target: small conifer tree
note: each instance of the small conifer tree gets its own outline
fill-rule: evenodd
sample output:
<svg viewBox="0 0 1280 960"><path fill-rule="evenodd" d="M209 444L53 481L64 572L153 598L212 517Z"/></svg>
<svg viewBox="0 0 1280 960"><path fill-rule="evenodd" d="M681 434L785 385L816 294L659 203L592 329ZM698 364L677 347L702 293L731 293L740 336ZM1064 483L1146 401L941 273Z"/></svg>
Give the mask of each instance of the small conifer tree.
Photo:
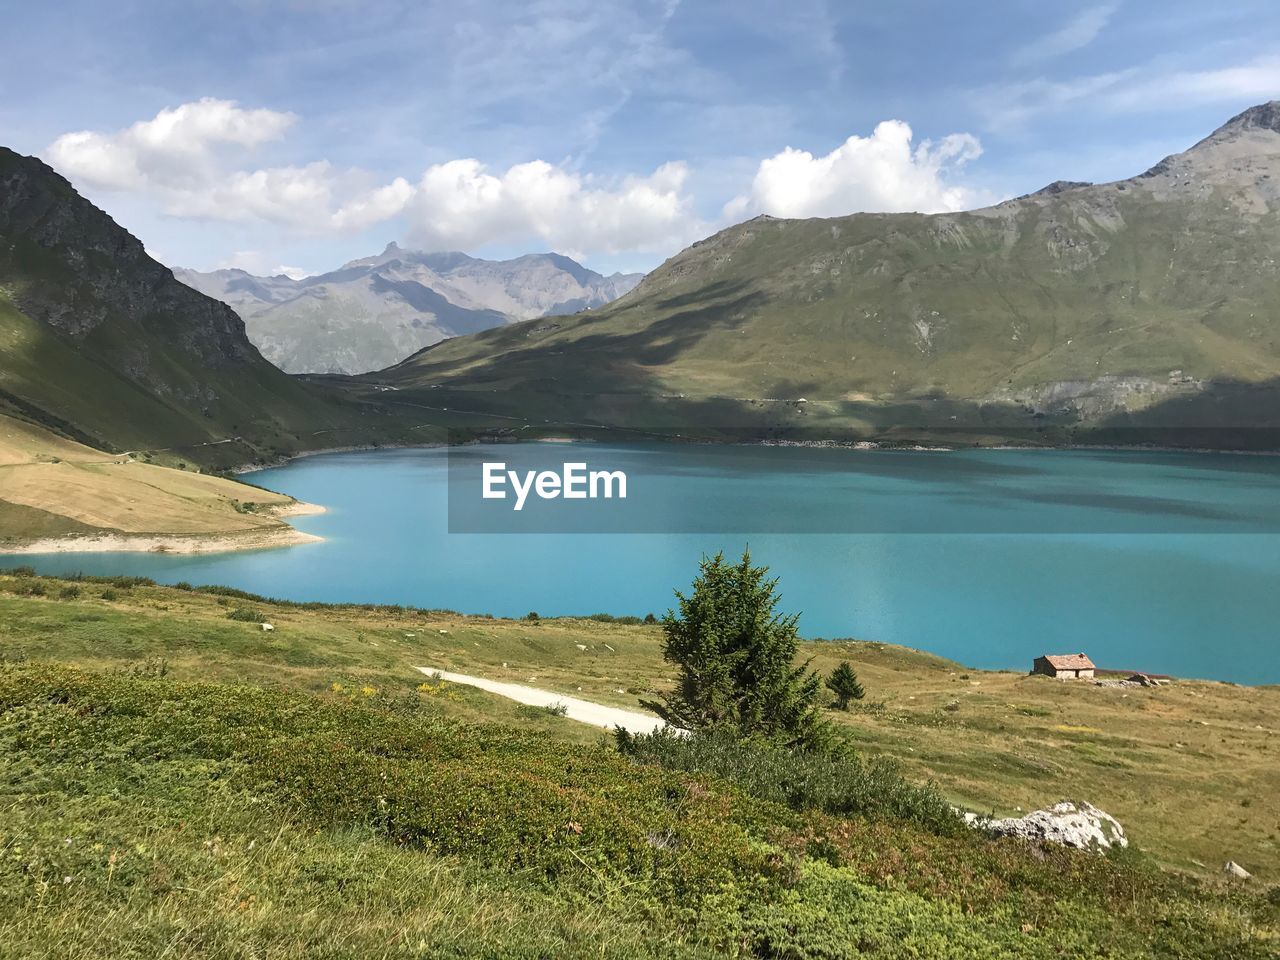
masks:
<svg viewBox="0 0 1280 960"><path fill-rule="evenodd" d="M848 661L842 661L825 681L825 685L836 697L835 706L841 710L847 710L851 700L860 700L864 698L865 692L853 669Z"/></svg>
<svg viewBox="0 0 1280 960"><path fill-rule="evenodd" d="M678 668L677 688L660 703L646 703L669 724L693 731L721 731L744 737L756 737L788 746L817 747L826 741L829 730L816 709L822 680L806 663L795 664L799 643L796 627L799 615L782 616L775 611L781 597L776 591L777 579L767 579L767 567L754 567L747 551L737 563L726 563L722 553L701 560L699 573L688 596L677 591L679 613L669 610L662 620L665 637L664 659Z"/></svg>

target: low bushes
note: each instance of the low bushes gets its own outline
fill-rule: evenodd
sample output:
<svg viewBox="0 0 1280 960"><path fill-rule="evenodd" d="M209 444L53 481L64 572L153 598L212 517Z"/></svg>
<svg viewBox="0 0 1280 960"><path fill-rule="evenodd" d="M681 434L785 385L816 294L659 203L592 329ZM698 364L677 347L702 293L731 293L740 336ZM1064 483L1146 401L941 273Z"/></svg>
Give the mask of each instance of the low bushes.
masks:
<svg viewBox="0 0 1280 960"><path fill-rule="evenodd" d="M265 621L264 615L259 611L245 607L238 607L233 609L226 614L227 619L240 622L257 623L261 623Z"/></svg>
<svg viewBox="0 0 1280 960"><path fill-rule="evenodd" d="M957 835L965 830L950 806L934 787L911 784L902 776L896 764L885 758L864 759L848 749L807 752L744 740L717 731L679 737L665 730L647 735L618 734L619 751L641 763L709 776L732 783L752 796L798 810L817 810L837 816L859 816L875 819L895 818L917 822L942 835Z"/></svg>
<svg viewBox="0 0 1280 960"><path fill-rule="evenodd" d="M384 704L322 699L255 688L170 682L142 676L97 676L56 668L0 670L0 712L24 704L56 704L60 707L36 737L56 740L60 751L92 751L102 744L136 743L150 761L206 763L234 760L240 763L242 785L274 799L276 805L320 827L372 827L392 841L526 871L551 881L568 874L599 884L643 882L663 897L679 897L692 904L712 887L748 877L758 880L777 876L783 861L767 842L781 827L746 798L706 791L676 774L655 768L641 772L613 752L493 727L474 727L409 711L402 702Z"/></svg>

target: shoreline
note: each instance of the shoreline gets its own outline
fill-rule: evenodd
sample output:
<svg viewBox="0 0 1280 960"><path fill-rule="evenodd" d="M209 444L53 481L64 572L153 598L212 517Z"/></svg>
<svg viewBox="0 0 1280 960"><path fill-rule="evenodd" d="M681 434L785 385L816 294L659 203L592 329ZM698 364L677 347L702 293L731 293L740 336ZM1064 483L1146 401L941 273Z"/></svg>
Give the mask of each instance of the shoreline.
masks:
<svg viewBox="0 0 1280 960"><path fill-rule="evenodd" d="M324 506L300 501L295 501L266 511L272 516L281 520L280 525L235 533L170 534L160 533L101 533L38 538L11 544L0 542L0 555L27 555L81 553L141 552L171 555L195 555L271 549L323 542L324 537L300 531L282 518L325 514L327 510Z"/></svg>
<svg viewBox="0 0 1280 960"><path fill-rule="evenodd" d="M649 438L651 442L679 445L791 447L811 449L836 449L859 453L949 453L993 450L1052 453L1059 452L1181 453L1260 457L1280 457L1280 450L1257 450L1222 448L1149 445L1079 444L1044 446L1005 444L950 446L915 444L888 444L878 441L796 440L760 440L742 441L680 437L676 438ZM436 442L389 444L349 445L300 451L265 464L247 464L233 468L230 473L239 476L285 466L297 460L331 454L393 450L430 449L469 446L486 443L522 443L595 444L612 442L595 438L555 437L520 439L482 438L456 444ZM627 442L624 437L615 442Z"/></svg>
<svg viewBox="0 0 1280 960"><path fill-rule="evenodd" d="M253 463L236 466L229 471L234 477L284 466L294 461L316 456L332 454L405 449L426 449L450 446L449 444L430 441L419 443L351 445L304 450L281 457L268 463ZM324 512L324 508L320 507L318 512Z"/></svg>

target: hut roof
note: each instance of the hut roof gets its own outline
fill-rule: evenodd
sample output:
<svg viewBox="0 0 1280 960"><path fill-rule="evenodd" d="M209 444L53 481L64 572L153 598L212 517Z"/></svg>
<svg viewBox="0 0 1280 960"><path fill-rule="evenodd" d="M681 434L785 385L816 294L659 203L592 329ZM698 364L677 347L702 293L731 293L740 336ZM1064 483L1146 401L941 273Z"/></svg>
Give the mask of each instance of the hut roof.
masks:
<svg viewBox="0 0 1280 960"><path fill-rule="evenodd" d="M1086 654L1082 653L1074 654L1052 655L1045 655L1045 659L1055 670L1071 670L1096 669L1094 664Z"/></svg>

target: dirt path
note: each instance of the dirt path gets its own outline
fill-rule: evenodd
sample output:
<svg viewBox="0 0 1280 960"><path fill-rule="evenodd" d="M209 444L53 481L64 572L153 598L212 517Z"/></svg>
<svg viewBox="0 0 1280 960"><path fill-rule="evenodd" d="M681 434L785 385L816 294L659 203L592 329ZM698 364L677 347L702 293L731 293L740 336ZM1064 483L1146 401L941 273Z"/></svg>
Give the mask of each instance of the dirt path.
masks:
<svg viewBox="0 0 1280 960"><path fill-rule="evenodd" d="M608 729L620 727L632 733L649 733L664 727L664 722L655 715L611 707L524 685L507 683L425 667L417 667L424 674L438 677L448 682L469 685L526 704L536 706L551 706L564 704L567 718Z"/></svg>

